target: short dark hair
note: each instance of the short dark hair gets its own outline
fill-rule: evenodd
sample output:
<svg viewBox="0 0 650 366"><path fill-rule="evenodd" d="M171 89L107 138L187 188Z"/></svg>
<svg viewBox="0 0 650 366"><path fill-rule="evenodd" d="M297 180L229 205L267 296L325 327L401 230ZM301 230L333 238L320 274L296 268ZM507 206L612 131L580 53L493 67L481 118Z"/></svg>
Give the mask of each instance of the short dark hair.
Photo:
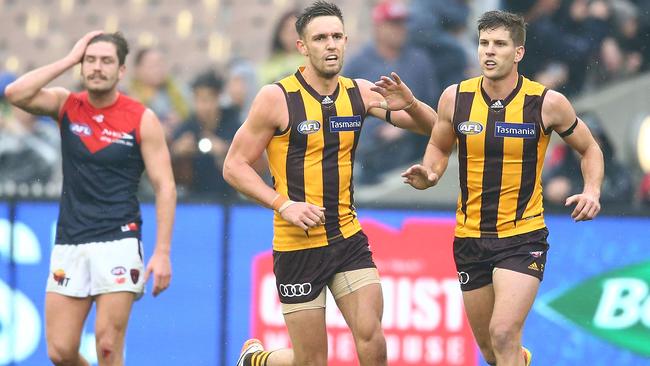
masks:
<svg viewBox="0 0 650 366"><path fill-rule="evenodd" d="M343 17L342 13L340 9L337 5L322 0L318 0L303 10L298 16L295 24L296 30L300 37L303 37L303 32L308 23L312 20L317 17L324 16L334 16L338 17L343 24Z"/></svg>
<svg viewBox="0 0 650 366"><path fill-rule="evenodd" d="M123 34L120 31L112 33L103 33L96 36L91 39L88 43L89 46L94 43L103 42L107 42L111 43L115 45L119 63L120 66L125 64L126 57L129 52L129 48L128 43Z"/></svg>
<svg viewBox="0 0 650 366"><path fill-rule="evenodd" d="M198 75L196 77L192 83L191 86L193 90L200 88L208 88L214 90L219 93L223 90L224 82L223 78L214 70L209 69L205 71Z"/></svg>
<svg viewBox="0 0 650 366"><path fill-rule="evenodd" d="M522 46L525 44L526 36L526 24L524 18L520 15L517 14L499 10L492 10L484 13L478 20L478 33L487 29L495 29L503 26L507 30L508 30L515 46Z"/></svg>

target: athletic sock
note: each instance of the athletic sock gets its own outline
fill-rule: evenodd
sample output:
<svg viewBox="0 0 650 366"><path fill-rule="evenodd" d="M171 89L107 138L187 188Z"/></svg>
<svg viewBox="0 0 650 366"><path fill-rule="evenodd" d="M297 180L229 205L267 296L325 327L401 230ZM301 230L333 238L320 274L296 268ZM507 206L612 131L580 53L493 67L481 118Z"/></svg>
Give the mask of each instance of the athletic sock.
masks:
<svg viewBox="0 0 650 366"><path fill-rule="evenodd" d="M252 353L245 356L244 359L243 365L246 366L267 366L267 362L268 358L271 353L272 352L262 351L259 351Z"/></svg>

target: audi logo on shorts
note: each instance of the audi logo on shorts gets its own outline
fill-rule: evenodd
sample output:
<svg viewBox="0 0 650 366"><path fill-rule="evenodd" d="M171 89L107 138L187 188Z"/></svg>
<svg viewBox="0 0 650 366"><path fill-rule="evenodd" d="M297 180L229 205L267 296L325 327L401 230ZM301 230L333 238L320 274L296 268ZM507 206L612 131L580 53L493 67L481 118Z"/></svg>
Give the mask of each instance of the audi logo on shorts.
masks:
<svg viewBox="0 0 650 366"><path fill-rule="evenodd" d="M304 283L300 284L279 284L279 292L282 297L290 297L288 298L294 297L305 296L311 293L312 289L311 283Z"/></svg>
<svg viewBox="0 0 650 366"><path fill-rule="evenodd" d="M468 283L470 278L469 274L466 272L458 272L458 276L460 284L464 285Z"/></svg>

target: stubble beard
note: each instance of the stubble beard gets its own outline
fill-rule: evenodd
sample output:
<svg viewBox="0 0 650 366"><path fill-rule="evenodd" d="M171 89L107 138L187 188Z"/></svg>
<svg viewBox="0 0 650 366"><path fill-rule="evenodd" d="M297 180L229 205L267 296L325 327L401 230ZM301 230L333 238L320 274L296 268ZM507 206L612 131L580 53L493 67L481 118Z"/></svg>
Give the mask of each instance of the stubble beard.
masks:
<svg viewBox="0 0 650 366"><path fill-rule="evenodd" d="M488 79L492 81L500 81L506 79L510 74L511 70L504 72L500 72L497 70L492 70L493 72L489 75L484 72L483 71L483 76Z"/></svg>
<svg viewBox="0 0 650 366"><path fill-rule="evenodd" d="M338 76L342 69L342 65L340 62L335 69L328 69L324 67L322 69L320 68L315 67L315 69L319 77L326 79L330 79L334 78Z"/></svg>

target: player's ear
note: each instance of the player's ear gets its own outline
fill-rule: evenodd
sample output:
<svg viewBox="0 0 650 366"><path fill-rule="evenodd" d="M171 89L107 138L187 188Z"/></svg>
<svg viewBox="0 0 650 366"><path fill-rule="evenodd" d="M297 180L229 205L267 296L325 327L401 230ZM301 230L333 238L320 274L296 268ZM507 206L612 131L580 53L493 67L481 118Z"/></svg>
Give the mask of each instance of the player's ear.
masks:
<svg viewBox="0 0 650 366"><path fill-rule="evenodd" d="M124 64L119 66L119 80L122 80L126 72L126 65Z"/></svg>
<svg viewBox="0 0 650 366"><path fill-rule="evenodd" d="M523 45L521 46L517 46L516 48L516 52L514 61L518 63L519 62L523 59L525 53L525 49Z"/></svg>
<svg viewBox="0 0 650 366"><path fill-rule="evenodd" d="M299 52L304 56L308 56L308 54L306 46L302 39L298 39L296 42L296 45Z"/></svg>

